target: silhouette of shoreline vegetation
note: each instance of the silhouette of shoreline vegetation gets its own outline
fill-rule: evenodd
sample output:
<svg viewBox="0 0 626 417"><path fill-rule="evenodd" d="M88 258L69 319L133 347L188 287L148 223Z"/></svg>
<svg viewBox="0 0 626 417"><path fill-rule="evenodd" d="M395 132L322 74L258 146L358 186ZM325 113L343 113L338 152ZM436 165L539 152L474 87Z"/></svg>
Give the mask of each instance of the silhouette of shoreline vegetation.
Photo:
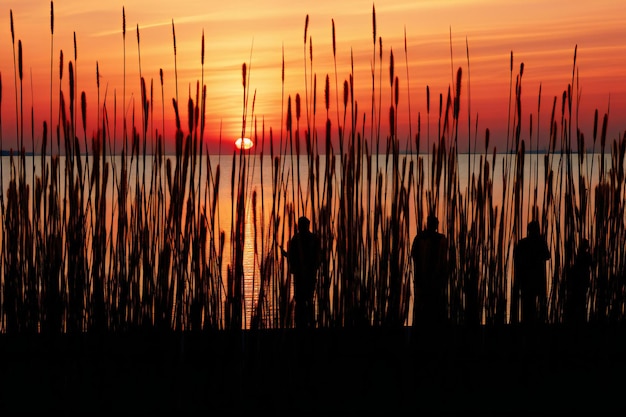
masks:
<svg viewBox="0 0 626 417"><path fill-rule="evenodd" d="M256 144L269 143L272 177L260 179L271 186L271 198L249 184L253 165L264 163L263 151L234 151L232 157L233 172L223 172L211 159L204 142L207 89L202 79L187 103L187 125L181 119L185 106L177 96L172 100L176 118L175 155L164 155L164 136L152 127L159 124L150 107L159 96L141 75L141 114L124 121L123 148L115 151L110 109L98 99L98 132L89 138L85 128L87 96L79 93L72 60L65 64L61 53L59 89L55 94L51 78L50 101L58 93L59 111L43 122L42 148L37 150L24 125L22 45L11 32L14 57L18 151L1 162L10 166L0 196L2 231L0 322L2 333L78 334L146 329L185 331L293 328L293 296L291 279L278 246L292 233L296 218L306 214L323 242L324 260L319 271L316 292L316 324L317 328L411 326L412 281L410 224L423 225L429 212L440 213L440 228L449 237L448 316L451 325L502 325L519 323L519 300L509 290L515 286L510 271L513 244L522 237L528 219L537 219L554 255L548 265L548 323L563 323L567 278L580 243L587 238L595 260L587 302L588 322L619 323L624 319L626 272L624 212L624 160L626 137L607 139L608 114L595 116L591 144L578 129L576 49L573 56L572 77L561 97L554 97L549 132L534 132L531 116L528 140L522 137L521 95L524 65L514 68L513 52L510 61L511 86L509 131L505 153L514 155L497 168L496 147L490 148L490 130L471 139L467 184L459 180L459 116L463 109L464 72L460 66L446 95L432 101L427 87L428 134L420 122L402 150L397 133L399 86L393 52L383 57L382 38L376 36L376 12L372 9L373 30L371 108L357 107L352 76L340 84L336 73L325 75L323 103L318 97L317 75L313 71L313 45L307 37L308 14L304 25L305 97L284 97L280 133L257 126L247 64L242 65L243 104L241 134L251 132ZM247 294L244 282L245 227L251 210L254 232L255 294ZM224 192L233 197L230 229L223 229L217 204ZM543 151L540 161L525 175L528 154ZM322 102L326 121L321 133L313 123ZM494 176L503 176L502 195L493 194ZM246 296L254 300L249 323L243 307ZM431 140L430 113L437 114L436 139ZM219 189L219 178L225 175L231 180L229 189ZM374 120L368 133L359 120L367 116ZM381 132L382 118L390 119L390 132ZM64 74L69 78L69 92L61 86ZM335 29L333 20L333 54L336 68ZM51 2L51 34L54 38L54 14ZM176 56L175 26L172 21L172 39ZM293 170L305 161L309 171ZM121 34L126 39L125 9ZM227 252L230 263L224 269L222 262ZM372 154L374 149L385 149L384 155ZM204 68L204 34L201 63ZM33 155L31 167L25 155Z"/></svg>

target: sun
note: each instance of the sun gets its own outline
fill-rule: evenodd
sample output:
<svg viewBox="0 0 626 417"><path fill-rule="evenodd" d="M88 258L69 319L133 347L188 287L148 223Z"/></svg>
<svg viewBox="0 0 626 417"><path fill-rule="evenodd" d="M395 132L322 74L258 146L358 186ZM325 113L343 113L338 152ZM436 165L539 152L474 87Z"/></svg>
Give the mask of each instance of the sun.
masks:
<svg viewBox="0 0 626 417"><path fill-rule="evenodd" d="M243 150L247 150L251 149L254 145L253 141L249 138L245 137L246 138L239 138L235 141L235 145L237 149Z"/></svg>

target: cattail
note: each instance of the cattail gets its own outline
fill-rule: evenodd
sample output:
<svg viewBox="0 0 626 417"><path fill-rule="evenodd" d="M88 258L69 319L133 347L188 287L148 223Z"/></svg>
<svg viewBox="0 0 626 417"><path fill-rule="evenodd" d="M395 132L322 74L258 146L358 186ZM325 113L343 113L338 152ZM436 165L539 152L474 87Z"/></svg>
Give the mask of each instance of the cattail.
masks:
<svg viewBox="0 0 626 417"><path fill-rule="evenodd" d="M301 115L301 101L299 93L298 95L297 93L295 98L296 112L296 116L297 120L299 120Z"/></svg>
<svg viewBox="0 0 626 417"><path fill-rule="evenodd" d="M430 92L428 84L426 87L426 92L427 108L427 112L429 115L430 111Z"/></svg>
<svg viewBox="0 0 626 417"><path fill-rule="evenodd" d="M201 65L204 65L205 49L205 45L204 30L202 31L201 46Z"/></svg>
<svg viewBox="0 0 626 417"><path fill-rule="evenodd" d="M510 54L510 72L514 71L513 70L513 51L511 51Z"/></svg>
<svg viewBox="0 0 626 417"><path fill-rule="evenodd" d="M393 138L394 136L394 126L395 114L394 107L392 106L390 106L389 115L389 121L390 133L390 137Z"/></svg>
<svg viewBox="0 0 626 417"><path fill-rule="evenodd" d="M87 107L86 99L86 95L85 91L82 91L81 96L81 112L82 120L83 130L86 130L86 105Z"/></svg>
<svg viewBox="0 0 626 417"><path fill-rule="evenodd" d="M78 60L77 59L77 47L76 34L74 31L73 35L73 39L74 53L74 61Z"/></svg>
<svg viewBox="0 0 626 417"><path fill-rule="evenodd" d="M47 141L47 123L44 119L43 124L43 134L42 139L41 152L42 158L46 155ZM1 97L0 100L1 102Z"/></svg>
<svg viewBox="0 0 626 417"><path fill-rule="evenodd" d="M325 97L325 107L328 112L329 108L329 77L327 73L325 83L325 93L324 91Z"/></svg>
<svg viewBox="0 0 626 417"><path fill-rule="evenodd" d="M10 26L12 41L13 45L15 42L14 29L14 25L12 9L10 11Z"/></svg>
<svg viewBox="0 0 626 417"><path fill-rule="evenodd" d="M346 80L344 80L344 91L343 98L344 108L348 107L347 106L349 95L349 88L348 81Z"/></svg>
<svg viewBox="0 0 626 417"><path fill-rule="evenodd" d="M54 34L54 10L53 1L51 1L50 6L51 25L51 34Z"/></svg>
<svg viewBox="0 0 626 417"><path fill-rule="evenodd" d="M312 54L313 49L312 42L312 37L310 37L309 40L309 50L310 60L312 63L313 58L312 56L313 52Z"/></svg>
<svg viewBox="0 0 626 417"><path fill-rule="evenodd" d="M174 54L176 57L176 39L175 30L174 21L172 18L172 28L173 42Z"/></svg>
<svg viewBox="0 0 626 417"><path fill-rule="evenodd" d="M174 97L172 100L175 113L176 123L177 130L180 130L181 126L180 125L180 119L179 114L177 101Z"/></svg>
<svg viewBox="0 0 626 417"><path fill-rule="evenodd" d="M96 79L97 87L99 90L100 84L99 65L98 61L96 61Z"/></svg>
<svg viewBox="0 0 626 417"><path fill-rule="evenodd" d="M61 81L63 77L64 58L63 60L63 52L61 49L60 54L59 62L60 60L59 77Z"/></svg>
<svg viewBox="0 0 626 417"><path fill-rule="evenodd" d="M194 106L193 101L191 97L189 97L188 102L188 126L190 134L193 130L194 122Z"/></svg>
<svg viewBox="0 0 626 417"><path fill-rule="evenodd" d="M245 91L246 87L246 80L247 68L246 63L243 63L242 66L242 82L243 88Z"/></svg>
<svg viewBox="0 0 626 417"><path fill-rule="evenodd" d="M307 13L305 21L304 38L304 43L306 44L307 37L307 33L309 24L309 16Z"/></svg>
<svg viewBox="0 0 626 417"><path fill-rule="evenodd" d="M125 13L125 9L123 6L123 12L122 10L123 18L123 37L125 40L126 28L126 20Z"/></svg>
<svg viewBox="0 0 626 417"><path fill-rule="evenodd" d="M22 49L22 45L21 40L18 40L18 65L19 79L22 80L23 78L23 62Z"/></svg>
<svg viewBox="0 0 626 417"><path fill-rule="evenodd" d="M71 60L68 64L68 70L70 94L70 103L71 103L74 97L74 77L73 64Z"/></svg>
<svg viewBox="0 0 626 417"><path fill-rule="evenodd" d="M520 65L520 79L523 75L524 69L524 65L523 61Z"/></svg>
<svg viewBox="0 0 626 417"><path fill-rule="evenodd" d="M376 17L375 6L373 3L372 12L372 18L373 36L373 43L375 47L376 39Z"/></svg>

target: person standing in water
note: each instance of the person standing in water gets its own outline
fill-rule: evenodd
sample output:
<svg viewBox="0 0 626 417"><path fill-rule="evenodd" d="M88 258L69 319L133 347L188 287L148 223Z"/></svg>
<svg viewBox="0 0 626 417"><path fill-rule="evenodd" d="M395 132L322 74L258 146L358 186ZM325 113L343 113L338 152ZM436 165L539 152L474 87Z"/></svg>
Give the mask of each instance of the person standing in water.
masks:
<svg viewBox="0 0 626 417"><path fill-rule="evenodd" d="M514 250L514 268L516 285L519 290L521 298L521 321L524 323L545 323L546 319L547 304L546 271L546 263L551 257L550 251L544 237L541 235L538 221L534 220L527 225L527 236L519 241Z"/></svg>
<svg viewBox="0 0 626 417"><path fill-rule="evenodd" d="M321 247L319 237L310 231L310 222L307 217L303 216L298 219L297 232L288 242L287 255L289 270L294 277L295 303L295 320L296 328L314 327L315 323L314 308L314 296L317 277L317 272L321 259Z"/></svg>
<svg viewBox="0 0 626 417"><path fill-rule="evenodd" d="M447 319L447 306L446 296L448 261L448 245L446 236L438 231L439 222L437 217L432 214L428 216L426 229L418 233L413 241L411 250L414 272L414 291L413 324L420 324L443 324Z"/></svg>

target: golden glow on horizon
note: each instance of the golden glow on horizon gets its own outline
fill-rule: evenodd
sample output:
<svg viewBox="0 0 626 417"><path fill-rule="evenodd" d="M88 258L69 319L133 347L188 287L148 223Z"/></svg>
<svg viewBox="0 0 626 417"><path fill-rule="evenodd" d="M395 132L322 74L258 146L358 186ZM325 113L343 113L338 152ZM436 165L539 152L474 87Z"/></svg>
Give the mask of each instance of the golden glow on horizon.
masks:
<svg viewBox="0 0 626 417"><path fill-rule="evenodd" d="M249 138L246 137L242 138L238 138L235 142L235 147L240 150L247 150L251 149L254 145L253 141Z"/></svg>
<svg viewBox="0 0 626 417"><path fill-rule="evenodd" d="M199 83L207 85L205 140L208 145L219 144L219 138L253 136L273 129L275 141L284 134L288 98L299 94L302 100L301 130L306 124L306 104L319 133L325 131L324 84L327 74L330 79L330 119L334 127L343 122L342 87L354 67L355 98L359 109L359 129L370 134L373 67L375 71L375 104L381 108L381 136L389 133L387 117L391 94L389 68L391 49L395 60L395 76L399 78L398 133L403 139L417 132L417 117L421 114L423 136L426 129L426 86L430 87L430 131L436 134L439 95L445 97L458 67L463 69L462 105L459 137L475 136L476 119L479 138L488 127L493 141L502 150L507 127L511 74L513 87L520 63L526 65L522 82L524 123L537 111L537 91L542 90L540 126L546 137L552 100L560 96L572 80L573 53L577 46L577 85L580 89L581 127L589 137L595 108L602 114L610 107L609 130L611 139L624 131L626 108L626 30L623 24L624 6L612 0L599 0L591 6L585 1L532 1L460 0L419 2L400 0L372 3L322 0L304 5L287 0L271 0L258 7L258 1L240 0L213 4L198 0L148 0L96 2L89 0L54 1L54 36L50 32L50 3L32 0L7 0L0 7L0 73L2 77L2 131L4 148L12 147L20 124L30 145L31 107L34 114L35 147L39 147L43 121L58 121L59 90L63 90L65 102L69 103L68 62L74 62L78 101L83 90L87 96L87 136L94 134L105 104L113 139L121 142L123 119L141 121L141 76L147 81L154 120L152 128L172 143L175 131L172 100L178 98L182 130L187 134L187 103L190 98L196 103ZM14 110L21 91L13 66L18 40L23 44L24 71L21 110ZM383 39L382 62L372 37L372 4L376 6L377 36ZM245 61L249 69L248 102L244 102L241 67ZM9 11L14 15L15 47L11 38ZM64 78L59 79L59 52L64 56ZM332 20L336 29L336 57L332 49ZM313 112L312 76L316 77L315 116ZM205 57L201 65L201 35L205 34ZM126 18L126 37L122 38L122 8ZM304 45L304 21L308 13L310 20ZM510 52L514 54L513 75L509 70ZM96 88L96 62L99 68L100 88ZM173 45L172 22L176 33L176 56ZM284 85L281 78L283 56L285 68ZM77 39L77 55L75 59L73 37ZM309 60L311 40L313 61ZM243 127L243 113L248 117Z"/></svg>

